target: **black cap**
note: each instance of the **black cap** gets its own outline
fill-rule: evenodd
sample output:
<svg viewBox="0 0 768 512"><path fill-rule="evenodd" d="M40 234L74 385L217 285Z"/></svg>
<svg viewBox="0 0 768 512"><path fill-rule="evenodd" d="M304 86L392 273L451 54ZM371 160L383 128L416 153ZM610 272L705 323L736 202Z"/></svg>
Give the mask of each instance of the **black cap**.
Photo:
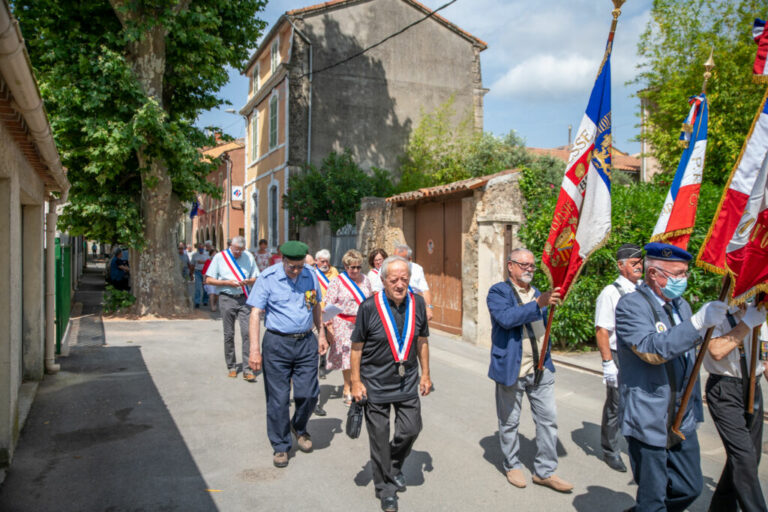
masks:
<svg viewBox="0 0 768 512"><path fill-rule="evenodd" d="M620 260L632 258L642 258L642 248L636 244L626 243L619 247L616 254L616 259Z"/></svg>

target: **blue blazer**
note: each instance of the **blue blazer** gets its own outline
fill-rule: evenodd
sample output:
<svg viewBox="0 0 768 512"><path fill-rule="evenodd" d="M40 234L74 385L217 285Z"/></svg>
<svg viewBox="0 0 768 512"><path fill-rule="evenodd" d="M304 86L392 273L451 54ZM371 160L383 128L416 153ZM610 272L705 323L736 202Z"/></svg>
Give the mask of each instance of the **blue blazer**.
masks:
<svg viewBox="0 0 768 512"><path fill-rule="evenodd" d="M692 315L690 306L684 299L675 299L673 302L683 322L672 328L666 313L653 292L646 284L641 284L636 291L620 298L615 313L618 359L619 363L619 390L620 396L619 413L622 435L633 437L647 444L658 447L666 447L668 417L671 389L664 361L671 361L675 372L676 413L685 387L692 372L696 356L695 348L701 340L699 331L694 328L690 319ZM695 431L698 422L703 422L703 411L699 379L696 375L696 384L686 410L681 427L682 434L689 434ZM648 301L638 294L642 291L650 298L659 319L664 325L663 331L656 326L654 316Z"/></svg>
<svg viewBox="0 0 768 512"><path fill-rule="evenodd" d="M488 292L487 303L490 314L492 326L492 337L491 358L488 374L489 378L505 386L512 386L518 379L522 355L522 343L530 343L524 325L539 320L546 322L547 308L540 309L535 301L519 306L509 284L505 281L493 285ZM544 366L553 372L555 371L550 355L550 345L547 350ZM534 288L536 297L540 296L540 291Z"/></svg>

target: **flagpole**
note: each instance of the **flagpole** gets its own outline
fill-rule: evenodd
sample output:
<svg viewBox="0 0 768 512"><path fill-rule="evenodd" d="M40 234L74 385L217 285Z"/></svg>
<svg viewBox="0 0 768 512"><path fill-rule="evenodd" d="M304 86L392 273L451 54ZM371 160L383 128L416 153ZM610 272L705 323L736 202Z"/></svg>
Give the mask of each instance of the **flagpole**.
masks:
<svg viewBox="0 0 768 512"><path fill-rule="evenodd" d="M621 14L621 7L627 0L612 0L614 7L612 11L612 17L613 17L603 58L599 67L596 77L599 78L605 64L611 52L615 33L617 27L618 19ZM544 340L542 345L537 367L539 371L543 369L544 360L546 356L549 345L549 337L551 330L556 305L550 305ZM548 275L552 283L552 277Z"/></svg>
<svg viewBox="0 0 768 512"><path fill-rule="evenodd" d="M762 324L753 328L752 335L752 341L750 357L750 369L748 399L747 413L752 414L754 413L755 384L756 378L757 355L759 348L759 336ZM762 301L764 296L764 293L759 293L755 298L755 306L758 307ZM743 379L746 376L742 376Z"/></svg>
<svg viewBox="0 0 768 512"><path fill-rule="evenodd" d="M693 368L689 378L671 429L673 434L685 441L685 437L679 429L681 424L691 395L696 382L698 381L700 369L702 365L704 356L707 352L709 343L713 334L715 326L707 329ZM724 275L722 286L718 300L725 301L730 293L732 281L731 274Z"/></svg>

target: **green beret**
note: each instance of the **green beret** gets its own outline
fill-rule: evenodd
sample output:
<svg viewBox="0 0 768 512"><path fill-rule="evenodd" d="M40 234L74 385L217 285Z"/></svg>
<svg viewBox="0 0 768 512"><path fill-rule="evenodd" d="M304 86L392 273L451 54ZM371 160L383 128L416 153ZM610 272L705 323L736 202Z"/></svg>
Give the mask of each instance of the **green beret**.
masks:
<svg viewBox="0 0 768 512"><path fill-rule="evenodd" d="M310 248L305 243L298 241L292 240L286 242L280 246L280 252L284 258L292 260L303 260L306 256Z"/></svg>

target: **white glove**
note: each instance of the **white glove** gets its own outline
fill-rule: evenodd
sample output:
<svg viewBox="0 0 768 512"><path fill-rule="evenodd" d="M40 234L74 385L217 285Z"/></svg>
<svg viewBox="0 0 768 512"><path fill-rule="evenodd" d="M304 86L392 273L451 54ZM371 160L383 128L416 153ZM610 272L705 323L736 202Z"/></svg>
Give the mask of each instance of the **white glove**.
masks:
<svg viewBox="0 0 768 512"><path fill-rule="evenodd" d="M755 305L751 305L747 308L746 312L741 320L743 322L750 328L756 327L760 325L766 321L766 310L759 310Z"/></svg>
<svg viewBox="0 0 768 512"><path fill-rule="evenodd" d="M691 320L694 328L698 330L705 328L713 327L720 324L725 318L729 306L724 302L716 300L706 303L700 308L698 312L691 317Z"/></svg>
<svg viewBox="0 0 768 512"><path fill-rule="evenodd" d="M610 387L617 388L618 384L617 377L618 379L618 369L613 360L608 361L602 361L603 375L603 383Z"/></svg>

